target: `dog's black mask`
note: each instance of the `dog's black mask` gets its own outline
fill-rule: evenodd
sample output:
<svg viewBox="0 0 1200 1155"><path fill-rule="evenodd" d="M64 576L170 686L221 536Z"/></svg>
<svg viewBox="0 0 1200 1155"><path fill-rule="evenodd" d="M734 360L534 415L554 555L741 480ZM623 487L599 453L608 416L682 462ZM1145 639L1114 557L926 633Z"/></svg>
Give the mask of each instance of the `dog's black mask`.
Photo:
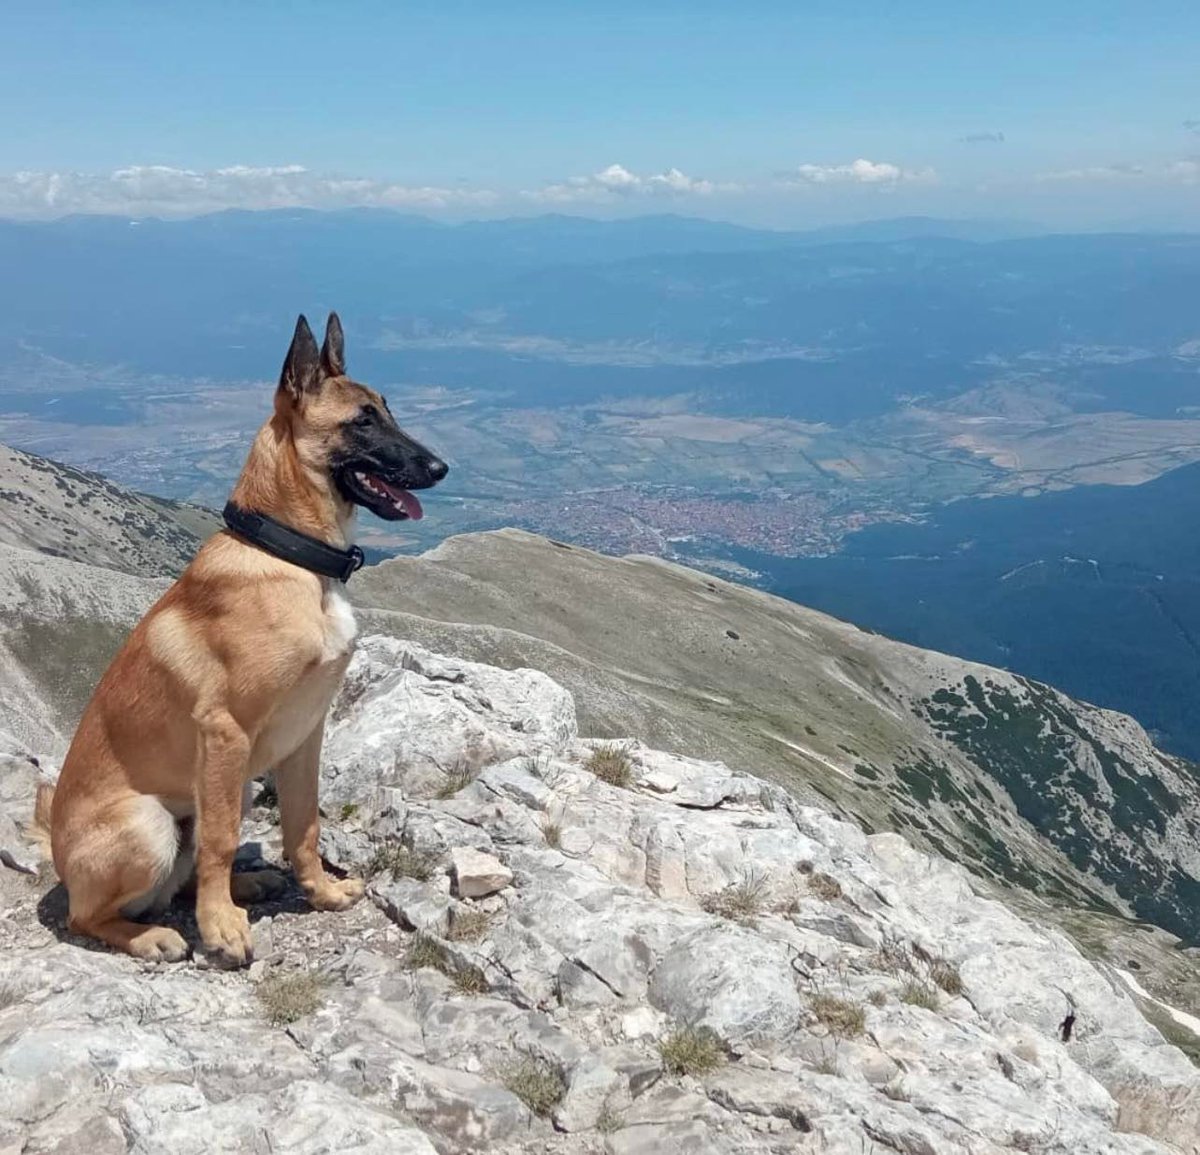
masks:
<svg viewBox="0 0 1200 1155"><path fill-rule="evenodd" d="M400 429L384 402L381 408L372 402L365 404L353 418L342 426L342 445L331 457L332 474L340 492L347 501L360 505L386 520L421 519L422 505L411 491L433 487L448 474L448 465Z"/></svg>

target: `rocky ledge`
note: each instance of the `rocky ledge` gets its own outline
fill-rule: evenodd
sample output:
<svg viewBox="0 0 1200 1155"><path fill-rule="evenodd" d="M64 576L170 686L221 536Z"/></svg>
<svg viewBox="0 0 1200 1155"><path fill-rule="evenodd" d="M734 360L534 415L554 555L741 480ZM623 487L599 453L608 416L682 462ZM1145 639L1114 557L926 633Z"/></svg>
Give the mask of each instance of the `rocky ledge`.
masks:
<svg viewBox="0 0 1200 1155"><path fill-rule="evenodd" d="M1003 905L978 895L964 869L918 852L895 834L869 836L755 777L629 743L580 740L571 695L543 674L452 660L393 639L364 640L329 723L324 773L325 855L334 868L370 876L370 901L343 915L309 912L292 886L253 908L257 961L244 973L209 969L203 960L155 968L90 947L64 932L62 892L14 840L39 769L11 745L0 767L0 1154L20 1152L524 1152L793 1152L987 1155L994 1152L1135 1153L1200 1150L1200 1073L1141 1016L1121 974L1089 962L1059 933L1022 921ZM279 862L278 837L269 784L248 820L241 866ZM195 942L190 910L181 901L170 917Z"/></svg>

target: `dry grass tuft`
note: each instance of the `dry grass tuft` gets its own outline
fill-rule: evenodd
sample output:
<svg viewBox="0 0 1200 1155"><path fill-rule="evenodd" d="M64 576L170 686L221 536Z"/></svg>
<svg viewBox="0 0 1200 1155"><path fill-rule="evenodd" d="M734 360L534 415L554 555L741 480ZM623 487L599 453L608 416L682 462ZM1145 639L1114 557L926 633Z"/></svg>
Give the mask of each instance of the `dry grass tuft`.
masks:
<svg viewBox="0 0 1200 1155"><path fill-rule="evenodd" d="M449 976L460 993L475 996L487 993L489 989L489 985L483 972L480 968L473 966L461 966L452 970Z"/></svg>
<svg viewBox="0 0 1200 1155"><path fill-rule="evenodd" d="M839 882L826 873L815 871L806 876L808 887L811 893L818 898L825 901L834 901L843 897L843 891Z"/></svg>
<svg viewBox="0 0 1200 1155"><path fill-rule="evenodd" d="M546 845L557 850L561 845L562 828L560 823L552 821L547 821L542 824L542 831Z"/></svg>
<svg viewBox="0 0 1200 1155"><path fill-rule="evenodd" d="M904 1002L937 1011L939 1004L938 989L953 997L961 995L964 990L963 980L957 966L942 956L932 954L916 944L910 944L898 939L888 939L882 943L873 960L876 968L905 981L900 996Z"/></svg>
<svg viewBox="0 0 1200 1155"><path fill-rule="evenodd" d="M377 847L367 866L368 876L375 877L384 873L389 873L393 880L405 877L413 878L419 881L428 881L435 874L440 857L430 852L419 851L405 845L388 843Z"/></svg>
<svg viewBox="0 0 1200 1155"><path fill-rule="evenodd" d="M825 993L815 995L811 1004L811 1009L818 1022L825 1026L833 1035L840 1037L853 1037L861 1034L865 1026L865 1012L862 1006L836 996Z"/></svg>
<svg viewBox="0 0 1200 1155"><path fill-rule="evenodd" d="M417 932L411 942L405 958L405 963L409 969L416 970L427 968L435 969L445 974L449 974L452 968L448 954L445 948L431 936Z"/></svg>
<svg viewBox="0 0 1200 1155"><path fill-rule="evenodd" d="M536 1115L546 1118L562 1100L566 1092L566 1086L560 1071L545 1062L529 1059L523 1062L504 1077L504 1085Z"/></svg>
<svg viewBox="0 0 1200 1155"><path fill-rule="evenodd" d="M633 779L632 761L627 748L611 745L595 747L584 767L599 779L610 785L627 789L631 787Z"/></svg>
<svg viewBox="0 0 1200 1155"><path fill-rule="evenodd" d="M492 921L492 915L475 907L459 906L452 912L446 937L451 941L478 942L486 936Z"/></svg>
<svg viewBox="0 0 1200 1155"><path fill-rule="evenodd" d="M875 1007L883 1007L887 1002L887 997L885 992L881 990L872 991L867 1000Z"/></svg>
<svg viewBox="0 0 1200 1155"><path fill-rule="evenodd" d="M749 873L739 882L728 886L716 893L704 897L700 904L703 910L716 916L751 926L763 910L766 894L766 879L760 875Z"/></svg>
<svg viewBox="0 0 1200 1155"><path fill-rule="evenodd" d="M478 772L470 768L466 761L458 760L445 773L445 780L436 792L435 797L440 800L446 800L453 797L475 780Z"/></svg>
<svg viewBox="0 0 1200 1155"><path fill-rule="evenodd" d="M267 977L257 984L255 992L267 1020L274 1025L279 1026L290 1024L318 1010L325 1003L322 991L325 979L314 972L307 971L288 974L278 973Z"/></svg>
<svg viewBox="0 0 1200 1155"><path fill-rule="evenodd" d="M406 966L412 970L427 968L436 970L451 980L460 993L474 995L485 993L490 989L482 969L474 966L456 964L445 947L432 936L418 932L414 936L405 959Z"/></svg>
<svg viewBox="0 0 1200 1155"><path fill-rule="evenodd" d="M899 998L903 1003L933 1011L937 1011L939 1006L939 1000L936 988L926 982L914 979L904 984L899 993Z"/></svg>
<svg viewBox="0 0 1200 1155"><path fill-rule="evenodd" d="M707 1028L683 1027L673 1033L660 1043L659 1050L665 1067L671 1074L698 1076L712 1072L725 1062L726 1054L722 1041L715 1032Z"/></svg>
<svg viewBox="0 0 1200 1155"><path fill-rule="evenodd" d="M932 960L929 965L929 977L935 984L948 994L955 997L963 993L964 987L960 972L954 964L941 957Z"/></svg>

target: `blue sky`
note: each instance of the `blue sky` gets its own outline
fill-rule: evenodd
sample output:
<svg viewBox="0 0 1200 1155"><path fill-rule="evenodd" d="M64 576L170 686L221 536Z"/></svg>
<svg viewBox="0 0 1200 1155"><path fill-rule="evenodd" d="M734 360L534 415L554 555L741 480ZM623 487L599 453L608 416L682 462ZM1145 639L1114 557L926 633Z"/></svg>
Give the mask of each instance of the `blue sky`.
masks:
<svg viewBox="0 0 1200 1155"><path fill-rule="evenodd" d="M457 217L554 210L606 215L665 210L785 226L912 213L1042 219L1060 225L1200 225L1200 5L1193 3L1024 2L822 3L452 3L123 3L105 0L74 4L9 0L5 7L0 95L0 215L51 215L71 210L183 213L227 206L378 204Z"/></svg>

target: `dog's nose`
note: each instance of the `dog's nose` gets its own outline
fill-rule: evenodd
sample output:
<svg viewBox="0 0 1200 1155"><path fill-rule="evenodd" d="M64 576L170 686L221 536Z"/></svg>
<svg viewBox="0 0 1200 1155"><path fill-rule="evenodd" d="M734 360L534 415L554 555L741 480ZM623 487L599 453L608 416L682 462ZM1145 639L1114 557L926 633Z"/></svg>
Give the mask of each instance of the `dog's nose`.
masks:
<svg viewBox="0 0 1200 1155"><path fill-rule="evenodd" d="M439 459L430 457L425 463L425 468L432 479L436 482L440 481L447 475L449 467L445 462Z"/></svg>

